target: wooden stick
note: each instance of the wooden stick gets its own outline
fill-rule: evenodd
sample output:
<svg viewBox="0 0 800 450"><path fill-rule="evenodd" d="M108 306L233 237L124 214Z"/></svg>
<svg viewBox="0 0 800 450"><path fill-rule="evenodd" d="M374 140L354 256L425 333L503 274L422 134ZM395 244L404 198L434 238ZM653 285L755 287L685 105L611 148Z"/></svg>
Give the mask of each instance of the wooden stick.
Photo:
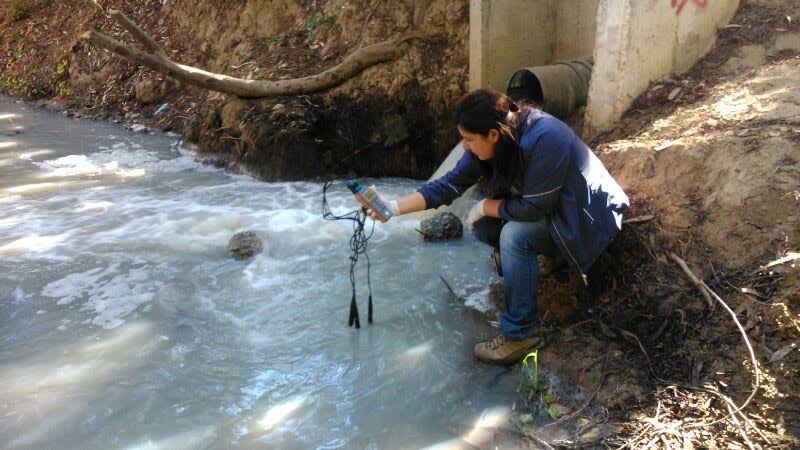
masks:
<svg viewBox="0 0 800 450"><path fill-rule="evenodd" d="M693 280L697 280L696 284L700 290L705 292L705 294L709 294L722 305L725 310L729 313L733 321L741 333L744 342L748 350L753 368L754 384L752 392L741 406L736 407L732 414L740 412L752 401L760 387L760 373L758 367L758 363L750 340L746 332L737 317L735 312L708 286L694 275L683 260L674 253L668 255L681 266ZM727 416L709 423L700 423L686 426L690 428L704 426L708 426L726 420Z"/></svg>
<svg viewBox="0 0 800 450"><path fill-rule="evenodd" d="M125 14L118 10L111 10L109 13L109 17L115 20L137 40L145 46L150 52L166 58L166 55L160 45L157 43L138 26Z"/></svg>
<svg viewBox="0 0 800 450"><path fill-rule="evenodd" d="M709 307L709 309L713 309L714 303L709 293L703 288L702 283L689 268L686 262L673 253L670 253L669 256L679 265L689 278L699 289L706 300Z"/></svg>
<svg viewBox="0 0 800 450"><path fill-rule="evenodd" d="M744 440L750 450L756 450L753 444L748 437L746 432L739 421L734 413L732 408L726 398L723 402L729 412L730 419L736 426L737 430Z"/></svg>

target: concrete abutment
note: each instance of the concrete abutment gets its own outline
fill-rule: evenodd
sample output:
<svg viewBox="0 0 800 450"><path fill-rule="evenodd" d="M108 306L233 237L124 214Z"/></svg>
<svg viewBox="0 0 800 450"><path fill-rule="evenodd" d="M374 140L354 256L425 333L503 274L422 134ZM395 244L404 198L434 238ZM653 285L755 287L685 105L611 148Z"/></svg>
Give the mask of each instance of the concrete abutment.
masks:
<svg viewBox="0 0 800 450"><path fill-rule="evenodd" d="M670 75L683 73L710 50L715 42L718 28L727 24L738 8L739 0L470 0L470 63L469 88L490 87L504 92L510 76L519 68L548 65L556 61L594 58L594 68L589 88L585 123L591 132L601 132L613 126L637 96L646 90L650 82Z"/></svg>

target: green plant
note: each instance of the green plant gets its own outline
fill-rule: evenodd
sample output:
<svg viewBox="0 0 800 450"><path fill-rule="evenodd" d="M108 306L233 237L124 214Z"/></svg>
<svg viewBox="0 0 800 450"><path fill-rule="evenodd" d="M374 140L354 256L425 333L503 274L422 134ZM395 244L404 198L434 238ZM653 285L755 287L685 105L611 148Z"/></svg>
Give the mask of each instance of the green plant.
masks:
<svg viewBox="0 0 800 450"><path fill-rule="evenodd" d="M70 61L68 57L64 57L57 64L55 68L55 74L57 79L65 79L69 77L69 69Z"/></svg>
<svg viewBox="0 0 800 450"><path fill-rule="evenodd" d="M55 93L60 97L65 97L70 96L71 92L68 80L62 80L56 84Z"/></svg>
<svg viewBox="0 0 800 450"><path fill-rule="evenodd" d="M528 400L534 412L538 410L539 414L548 416L553 419L560 417L563 413L561 405L557 403L557 397L552 393L552 389L544 379L540 376L538 350L534 350L525 357L522 362L521 377L518 392L527 384L529 391L528 396ZM532 422L534 416L528 413L520 416L521 421L526 424Z"/></svg>
<svg viewBox="0 0 800 450"><path fill-rule="evenodd" d="M522 388L523 381L525 381L526 373L530 372L529 359L533 358L533 379L530 385L530 390L535 393L543 389L539 377L538 353L538 349L530 353L523 359L522 364L522 370L520 384L518 391Z"/></svg>
<svg viewBox="0 0 800 450"><path fill-rule="evenodd" d="M267 54L269 50L271 44L278 41L278 38L275 36L270 36L255 48L246 54L242 60L240 64L243 64L252 60L258 56L263 56Z"/></svg>
<svg viewBox="0 0 800 450"><path fill-rule="evenodd" d="M332 14L327 14L321 6L318 6L316 0L312 2L309 18L306 21L305 26L307 33L307 42L310 42L316 29L320 26L327 23L333 23L336 16Z"/></svg>
<svg viewBox="0 0 800 450"><path fill-rule="evenodd" d="M13 33L6 38L6 42L9 44L13 44L21 40L22 38L21 34Z"/></svg>

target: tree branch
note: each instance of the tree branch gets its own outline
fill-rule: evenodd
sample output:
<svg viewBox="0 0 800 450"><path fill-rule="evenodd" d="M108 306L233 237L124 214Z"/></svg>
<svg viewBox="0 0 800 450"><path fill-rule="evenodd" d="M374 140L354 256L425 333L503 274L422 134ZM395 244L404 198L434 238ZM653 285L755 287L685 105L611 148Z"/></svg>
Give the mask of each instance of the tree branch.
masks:
<svg viewBox="0 0 800 450"><path fill-rule="evenodd" d="M415 39L423 39L422 34L414 32L399 38L383 41L361 48L346 56L342 62L320 73L306 77L286 80L248 80L210 72L198 68L177 63L168 58L159 45L125 15L119 11L111 11L111 16L117 21L152 53L145 52L123 43L99 31L88 31L81 37L96 46L117 54L133 62L147 67L171 77L206 89L244 98L257 98L290 95L305 94L322 91L338 85L358 74L367 68L379 63L396 59L408 49L408 41Z"/></svg>
<svg viewBox="0 0 800 450"><path fill-rule="evenodd" d="M162 57L167 58L167 57L160 45L148 35L129 18L125 14L118 10L111 10L109 13L109 17L115 19L124 28L137 40L141 43L151 52Z"/></svg>

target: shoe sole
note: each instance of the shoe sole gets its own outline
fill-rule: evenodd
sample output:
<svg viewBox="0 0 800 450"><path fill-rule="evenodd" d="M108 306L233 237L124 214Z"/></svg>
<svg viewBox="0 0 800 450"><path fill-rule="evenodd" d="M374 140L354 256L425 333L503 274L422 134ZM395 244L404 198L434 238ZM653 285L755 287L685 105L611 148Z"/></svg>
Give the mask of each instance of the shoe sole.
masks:
<svg viewBox="0 0 800 450"><path fill-rule="evenodd" d="M480 361L488 364L497 365L502 365L507 366L515 364L524 358L528 354L534 350L541 349L544 345L544 340L540 338L539 342L525 349L521 349L511 354L504 359L496 360L487 359L476 355L476 358Z"/></svg>

